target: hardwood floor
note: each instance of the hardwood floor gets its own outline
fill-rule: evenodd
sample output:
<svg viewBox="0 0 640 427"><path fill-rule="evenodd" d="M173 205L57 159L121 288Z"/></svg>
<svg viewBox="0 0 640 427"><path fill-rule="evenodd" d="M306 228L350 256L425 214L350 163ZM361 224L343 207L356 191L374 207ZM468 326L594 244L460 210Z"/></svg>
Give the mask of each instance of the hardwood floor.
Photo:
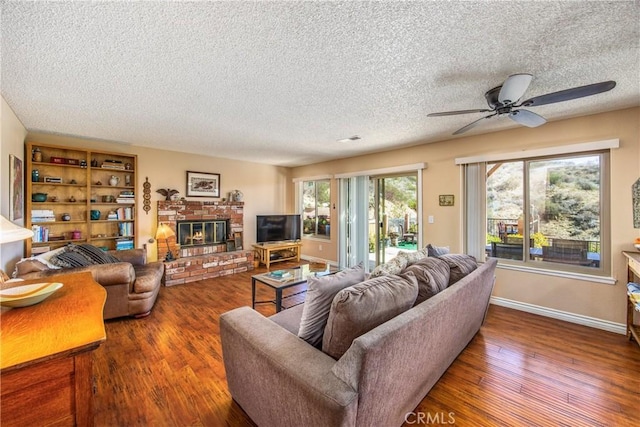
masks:
<svg viewBox="0 0 640 427"><path fill-rule="evenodd" d="M623 336L492 305L486 323L478 334L409 417L406 426L444 424L463 426L627 426L638 425L640 394L640 347ZM140 319L117 319L106 322L107 340L94 354L94 373L96 377L95 404L95 426L254 426L238 405L233 402L227 390L219 337L218 315L235 307L251 304L251 275L261 270L161 289L160 296L150 316ZM274 313L272 305L260 305L257 310L266 315ZM273 298L267 290L259 287L259 299Z"/></svg>

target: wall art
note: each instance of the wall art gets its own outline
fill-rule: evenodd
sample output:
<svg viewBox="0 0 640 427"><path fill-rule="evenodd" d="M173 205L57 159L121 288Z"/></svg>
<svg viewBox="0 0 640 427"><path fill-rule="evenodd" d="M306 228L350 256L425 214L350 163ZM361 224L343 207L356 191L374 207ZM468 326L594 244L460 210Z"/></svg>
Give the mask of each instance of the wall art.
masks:
<svg viewBox="0 0 640 427"><path fill-rule="evenodd" d="M199 172L187 171L186 195L194 197L211 197L220 198L220 174Z"/></svg>

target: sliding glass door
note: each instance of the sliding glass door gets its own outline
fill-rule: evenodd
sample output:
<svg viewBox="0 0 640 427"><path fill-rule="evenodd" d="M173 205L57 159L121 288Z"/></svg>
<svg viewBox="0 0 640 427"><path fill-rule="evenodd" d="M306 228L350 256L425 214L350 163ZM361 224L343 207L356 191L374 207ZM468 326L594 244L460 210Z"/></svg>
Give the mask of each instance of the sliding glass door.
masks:
<svg viewBox="0 0 640 427"><path fill-rule="evenodd" d="M421 218L422 170L426 165L421 163L400 168L392 168L339 176L339 234L339 262L341 267L350 267L362 263L368 271L396 256L399 251L416 251L421 243L419 218Z"/></svg>
<svg viewBox="0 0 640 427"><path fill-rule="evenodd" d="M417 173L411 173L404 175L370 177L369 190L369 266L373 267L386 262L397 255L399 251L417 251L418 219Z"/></svg>

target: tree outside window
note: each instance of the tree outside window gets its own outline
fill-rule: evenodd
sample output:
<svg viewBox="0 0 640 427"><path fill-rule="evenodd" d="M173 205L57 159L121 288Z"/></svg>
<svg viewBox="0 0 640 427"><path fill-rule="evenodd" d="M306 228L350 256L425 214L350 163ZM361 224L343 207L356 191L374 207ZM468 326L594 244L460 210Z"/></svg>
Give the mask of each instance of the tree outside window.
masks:
<svg viewBox="0 0 640 427"><path fill-rule="evenodd" d="M548 266L595 269L599 268L602 255L602 185L603 153L500 162L487 165L487 251L490 256L530 263L549 263Z"/></svg>
<svg viewBox="0 0 640 427"><path fill-rule="evenodd" d="M303 234L306 236L313 236L325 238L330 238L330 223L331 217L330 200L330 180L307 181L303 181L303 215Z"/></svg>

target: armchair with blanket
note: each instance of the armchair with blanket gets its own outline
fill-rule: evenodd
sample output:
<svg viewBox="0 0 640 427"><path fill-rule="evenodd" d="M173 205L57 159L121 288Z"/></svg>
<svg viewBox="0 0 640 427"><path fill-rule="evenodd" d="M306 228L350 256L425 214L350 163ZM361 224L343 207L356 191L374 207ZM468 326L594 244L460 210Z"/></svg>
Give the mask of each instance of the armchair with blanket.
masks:
<svg viewBox="0 0 640 427"><path fill-rule="evenodd" d="M16 266L14 277L25 279L36 279L41 278L54 281L56 275L88 271L93 275L94 280L104 287L108 293L103 313L104 319L108 319L126 316L142 317L149 314L158 296L164 273L164 264L160 262L146 263L146 251L142 249L136 249L104 252L90 245L70 245L38 256L22 260Z"/></svg>

